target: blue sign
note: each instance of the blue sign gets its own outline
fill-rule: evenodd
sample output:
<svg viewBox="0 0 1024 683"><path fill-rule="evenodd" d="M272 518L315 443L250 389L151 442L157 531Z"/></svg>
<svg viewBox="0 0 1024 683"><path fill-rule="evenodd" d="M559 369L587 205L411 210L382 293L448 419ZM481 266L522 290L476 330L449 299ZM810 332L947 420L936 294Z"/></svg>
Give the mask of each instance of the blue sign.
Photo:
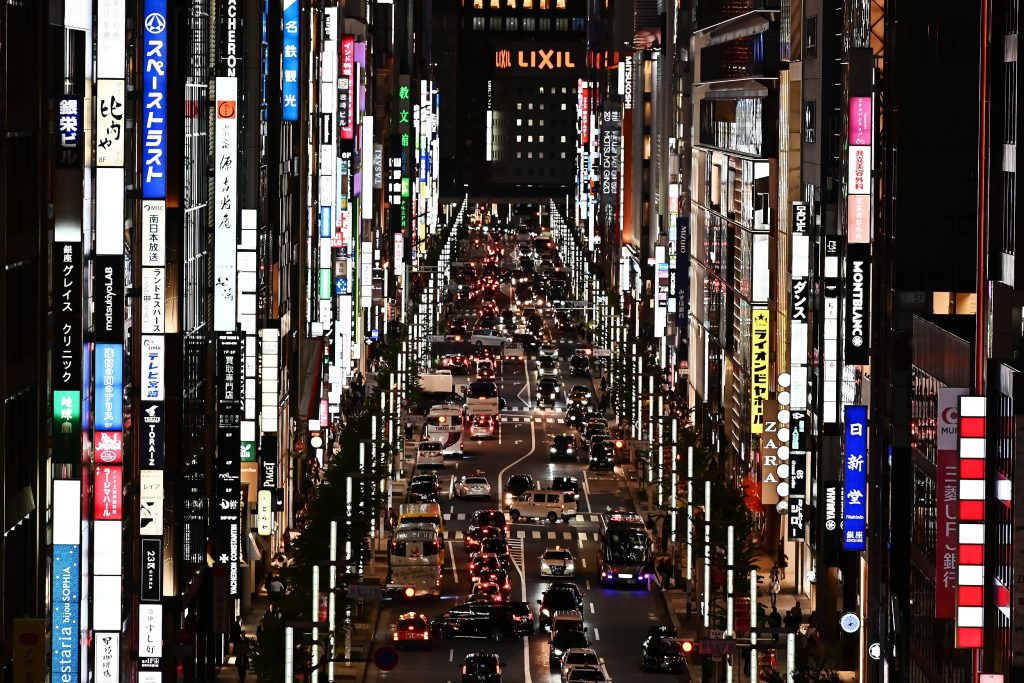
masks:
<svg viewBox="0 0 1024 683"><path fill-rule="evenodd" d="M332 207L328 206L320 206L320 213L319 236L322 238L331 238L333 233Z"/></svg>
<svg viewBox="0 0 1024 683"><path fill-rule="evenodd" d="M335 278L335 294L338 295L346 294L348 291L348 285L347 278L339 276Z"/></svg>
<svg viewBox="0 0 1024 683"><path fill-rule="evenodd" d="M52 658L51 681L55 683L65 681L77 681L79 677L80 607L80 546L75 544L54 544L53 551L51 633Z"/></svg>
<svg viewBox="0 0 1024 683"><path fill-rule="evenodd" d="M122 373L123 351L121 344L96 344L96 363L94 395L96 408L95 421L95 429L102 431L119 431L123 429L122 410L123 393L122 388Z"/></svg>
<svg viewBox="0 0 1024 683"><path fill-rule="evenodd" d="M142 185L143 199L163 199L166 195L167 150L166 145L167 113L167 93L166 84L169 65L167 39L167 0L145 0L144 5L142 64L143 89L142 152Z"/></svg>
<svg viewBox="0 0 1024 683"><path fill-rule="evenodd" d="M283 29L282 58L282 82L281 86L282 100L282 120L287 121L299 121L299 47L300 8L298 0L282 0Z"/></svg>
<svg viewBox="0 0 1024 683"><path fill-rule="evenodd" d="M845 425L843 522L843 549L849 551L865 551L866 505L867 482L866 478L867 462L867 407L860 405L854 405L845 407Z"/></svg>

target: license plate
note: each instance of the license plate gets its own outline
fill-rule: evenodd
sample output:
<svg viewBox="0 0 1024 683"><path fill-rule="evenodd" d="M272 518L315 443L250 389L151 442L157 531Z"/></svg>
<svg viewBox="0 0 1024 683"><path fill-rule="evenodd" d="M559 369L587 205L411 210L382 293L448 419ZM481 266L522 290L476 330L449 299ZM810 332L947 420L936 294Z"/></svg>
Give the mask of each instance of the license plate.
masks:
<svg viewBox="0 0 1024 683"><path fill-rule="evenodd" d="M624 579L629 579L633 578L633 574L629 574L623 573L624 574L619 574L618 577Z"/></svg>
<svg viewBox="0 0 1024 683"><path fill-rule="evenodd" d="M553 567L551 571L555 574L561 574L565 571L563 567Z"/></svg>

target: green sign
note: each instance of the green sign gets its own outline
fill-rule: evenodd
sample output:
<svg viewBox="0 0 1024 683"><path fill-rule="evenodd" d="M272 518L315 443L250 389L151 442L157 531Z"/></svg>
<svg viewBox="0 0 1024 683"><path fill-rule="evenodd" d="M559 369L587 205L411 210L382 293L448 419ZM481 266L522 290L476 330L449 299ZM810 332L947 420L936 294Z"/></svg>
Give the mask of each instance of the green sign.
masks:
<svg viewBox="0 0 1024 683"><path fill-rule="evenodd" d="M82 443L81 412L81 391L58 390L53 393L53 462L64 464L73 464L81 461Z"/></svg>
<svg viewBox="0 0 1024 683"><path fill-rule="evenodd" d="M330 300L332 297L332 285L331 268L321 268L319 271L319 300Z"/></svg>
<svg viewBox="0 0 1024 683"><path fill-rule="evenodd" d="M241 462L256 462L255 442L241 442Z"/></svg>

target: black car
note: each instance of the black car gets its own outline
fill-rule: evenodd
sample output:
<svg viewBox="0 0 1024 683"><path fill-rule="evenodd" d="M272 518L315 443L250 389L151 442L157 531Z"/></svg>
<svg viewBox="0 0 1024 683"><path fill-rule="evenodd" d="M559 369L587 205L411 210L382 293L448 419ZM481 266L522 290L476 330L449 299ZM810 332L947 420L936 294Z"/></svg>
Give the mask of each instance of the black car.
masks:
<svg viewBox="0 0 1024 683"><path fill-rule="evenodd" d="M594 470L614 470L614 458L612 446L608 441L601 441L594 444L591 449L589 461L589 469Z"/></svg>
<svg viewBox="0 0 1024 683"><path fill-rule="evenodd" d="M570 375L573 376L590 376L590 360L588 356L575 354L570 357L569 361Z"/></svg>
<svg viewBox="0 0 1024 683"><path fill-rule="evenodd" d="M587 414L587 410L585 406L579 404L575 404L567 407L565 414L564 421L566 427L580 428L586 424L585 419Z"/></svg>
<svg viewBox="0 0 1024 683"><path fill-rule="evenodd" d="M437 503L440 497L440 489L436 482L420 480L410 483L408 490L408 501L411 503Z"/></svg>
<svg viewBox="0 0 1024 683"><path fill-rule="evenodd" d="M469 528L464 537L464 550L470 554L479 552L484 541L491 538L505 538L505 531L503 526L500 527L496 526L484 525Z"/></svg>
<svg viewBox="0 0 1024 683"><path fill-rule="evenodd" d="M575 584L566 582L552 583L542 594L542 598L537 601L540 607L539 620L541 628L546 629L550 627L552 615L557 611L572 610L581 610L583 602L582 600L583 594Z"/></svg>
<svg viewBox="0 0 1024 683"><path fill-rule="evenodd" d="M580 488L579 481L576 477L566 476L554 476L551 481L550 490L554 490L572 492L574 501L579 496Z"/></svg>
<svg viewBox="0 0 1024 683"><path fill-rule="evenodd" d="M535 481L531 475L517 474L509 477L504 488L505 494L506 502L516 499L522 494L535 488Z"/></svg>
<svg viewBox="0 0 1024 683"><path fill-rule="evenodd" d="M550 448L549 457L550 460L561 460L576 461L576 439L574 435L566 433L555 435Z"/></svg>
<svg viewBox="0 0 1024 683"><path fill-rule="evenodd" d="M535 354L539 347L539 342L534 334L524 333L514 333L512 337L513 342L521 344L527 354Z"/></svg>
<svg viewBox="0 0 1024 683"><path fill-rule="evenodd" d="M579 631L559 629L557 633L553 636L549 644L549 662L552 668L558 667L562 656L566 650L574 648L585 648L590 647L590 642L587 638L585 633Z"/></svg>
<svg viewBox="0 0 1024 683"><path fill-rule="evenodd" d="M495 527L503 531L507 529L507 523L505 515L503 511L494 509L484 509L482 510L477 510L473 512L469 522L469 527L470 531L480 527L488 526Z"/></svg>
<svg viewBox="0 0 1024 683"><path fill-rule="evenodd" d="M682 643L674 636L656 635L648 635L642 645L641 668L645 671L680 671L686 669L686 654Z"/></svg>
<svg viewBox="0 0 1024 683"><path fill-rule="evenodd" d="M536 394L537 407L554 407L557 400L560 396L561 392L561 388L557 379L553 377L542 377L538 383Z"/></svg>
<svg viewBox="0 0 1024 683"><path fill-rule="evenodd" d="M505 664L499 658L497 654L481 652L475 652L467 655L462 664L462 683L502 683L502 668Z"/></svg>
<svg viewBox="0 0 1024 683"><path fill-rule="evenodd" d="M497 642L507 638L528 635L533 632L533 619L529 606L523 602L495 603L474 602L461 604L431 620L431 630L441 639L462 637L479 638L487 638Z"/></svg>

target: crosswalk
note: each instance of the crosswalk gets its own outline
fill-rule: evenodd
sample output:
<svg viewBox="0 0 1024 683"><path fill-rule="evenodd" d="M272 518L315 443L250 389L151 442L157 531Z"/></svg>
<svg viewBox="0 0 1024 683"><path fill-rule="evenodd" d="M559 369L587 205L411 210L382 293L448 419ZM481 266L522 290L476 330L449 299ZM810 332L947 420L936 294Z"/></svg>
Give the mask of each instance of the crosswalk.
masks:
<svg viewBox="0 0 1024 683"><path fill-rule="evenodd" d="M523 539L511 538L508 542L510 555L514 563L521 569L525 570L525 561L524 544Z"/></svg>
<svg viewBox="0 0 1024 683"><path fill-rule="evenodd" d="M503 416L501 421L511 423L545 423L549 424L562 423L564 419L557 417L550 417L528 416L524 417L514 416Z"/></svg>
<svg viewBox="0 0 1024 683"><path fill-rule="evenodd" d="M584 531L552 531L530 530L513 530L508 535L510 546L513 541L536 540L559 541L592 541L596 542L600 540L598 532ZM460 541L464 539L465 533L460 530L449 530L445 530L445 540Z"/></svg>
<svg viewBox="0 0 1024 683"><path fill-rule="evenodd" d="M443 515L445 522L460 521L469 521L474 513L445 513ZM599 522L601 517L601 513L590 513L578 512L573 518L574 521Z"/></svg>

